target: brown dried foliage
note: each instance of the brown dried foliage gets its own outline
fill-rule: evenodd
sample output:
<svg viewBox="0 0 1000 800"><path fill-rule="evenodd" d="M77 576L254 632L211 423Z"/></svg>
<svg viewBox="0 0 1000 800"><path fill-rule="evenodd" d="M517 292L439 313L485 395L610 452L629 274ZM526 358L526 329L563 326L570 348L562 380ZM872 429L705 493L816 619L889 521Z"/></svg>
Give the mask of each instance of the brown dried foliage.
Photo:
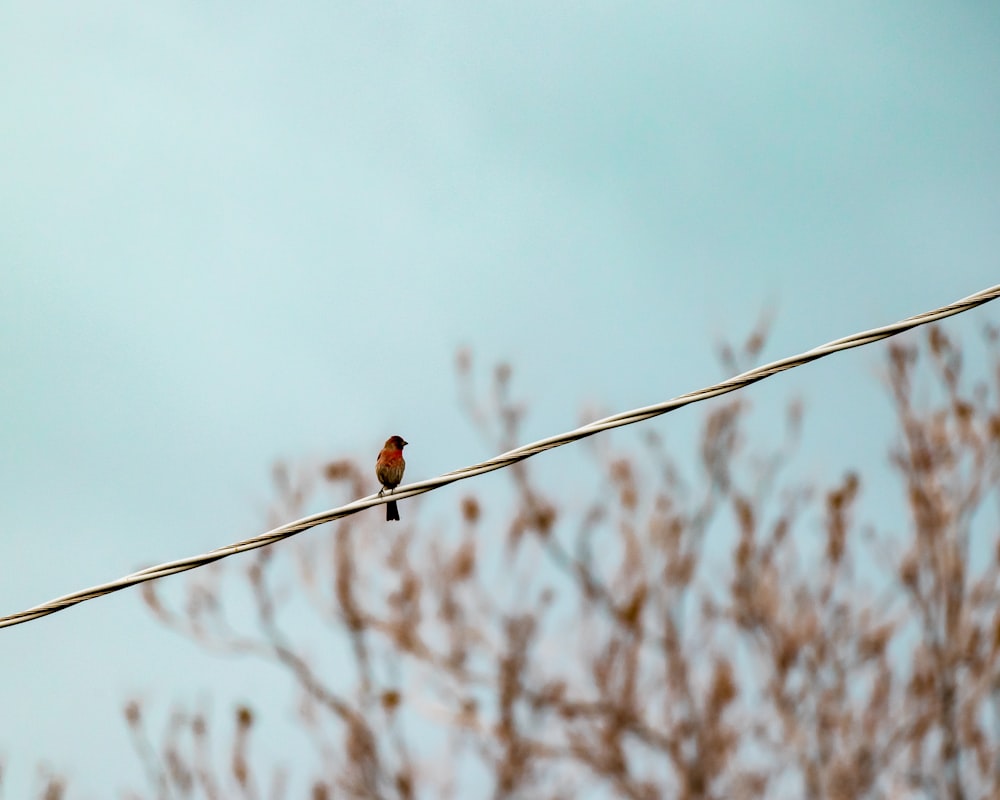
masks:
<svg viewBox="0 0 1000 800"><path fill-rule="evenodd" d="M803 414L797 402L787 408L787 439L766 452L748 452L746 395L712 406L704 426L697 469L685 472L651 428L638 452L617 451L608 437L594 438L551 490L523 462L507 470L514 503L504 511L470 491L456 500L453 529L424 530L414 503L401 529L386 530L376 513L351 517L262 554L196 573L178 604L148 585L143 596L154 617L209 649L261 657L292 678L299 691L301 730L320 758L317 774L294 776L313 798L505 797L748 798L993 798L1000 794L1000 540L996 534L1000 443L1000 358L990 332L992 378L968 386L959 349L936 327L918 346L916 338L891 346L886 380L900 430L891 457L910 517L885 533L864 532L856 520L866 481L854 471L827 489L802 485L784 476ZM158 746L147 741L141 706L134 700L125 716L151 782L143 797L285 797L291 783L250 740L259 724L250 706L237 710L228 760L211 759L209 717L176 711ZM517 443L524 408L510 399L511 368L499 367L486 400L475 393L472 356L463 350L457 363L467 412L501 451ZM343 498L371 490L370 466L339 458L315 473L276 469L276 520L297 515L321 485ZM247 633L230 624L227 581L235 575L251 590L253 624ZM308 602L330 639L321 648L299 628L303 600ZM757 330L741 352L723 350L732 365L758 354L765 334ZM580 485L596 469L597 489L573 496L567 485ZM314 655L332 647L333 662Z"/></svg>

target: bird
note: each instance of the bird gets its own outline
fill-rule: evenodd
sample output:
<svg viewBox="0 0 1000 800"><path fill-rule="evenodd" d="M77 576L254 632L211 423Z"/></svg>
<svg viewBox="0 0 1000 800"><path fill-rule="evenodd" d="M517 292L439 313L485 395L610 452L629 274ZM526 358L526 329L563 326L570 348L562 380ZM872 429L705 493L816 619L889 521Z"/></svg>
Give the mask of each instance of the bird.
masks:
<svg viewBox="0 0 1000 800"><path fill-rule="evenodd" d="M383 488L378 493L381 498L386 489L391 491L400 484L405 470L405 461L403 457L403 448L408 444L402 437L395 435L388 439L379 454L376 463L376 475ZM397 503L390 500L386 505L386 521L400 521Z"/></svg>

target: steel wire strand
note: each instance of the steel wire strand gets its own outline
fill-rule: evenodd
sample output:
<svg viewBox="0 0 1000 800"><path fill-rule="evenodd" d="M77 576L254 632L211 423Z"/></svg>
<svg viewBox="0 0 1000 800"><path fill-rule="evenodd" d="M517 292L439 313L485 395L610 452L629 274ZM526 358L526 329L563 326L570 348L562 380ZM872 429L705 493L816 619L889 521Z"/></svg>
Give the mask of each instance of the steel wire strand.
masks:
<svg viewBox="0 0 1000 800"><path fill-rule="evenodd" d="M236 554L270 545L311 528L393 500L399 501L475 476L507 467L543 452L611 429L650 419L687 405L741 389L779 373L806 364L837 352L869 344L938 320L970 310L1000 297L999 284L945 306L910 317L893 324L861 332L832 341L799 354L762 365L719 383L660 403L606 417L567 432L524 445L485 461L426 480L399 487L390 495L374 495L285 524L260 535L198 555L148 567L116 580L66 595L0 619L0 628L14 626L132 586L206 565Z"/></svg>

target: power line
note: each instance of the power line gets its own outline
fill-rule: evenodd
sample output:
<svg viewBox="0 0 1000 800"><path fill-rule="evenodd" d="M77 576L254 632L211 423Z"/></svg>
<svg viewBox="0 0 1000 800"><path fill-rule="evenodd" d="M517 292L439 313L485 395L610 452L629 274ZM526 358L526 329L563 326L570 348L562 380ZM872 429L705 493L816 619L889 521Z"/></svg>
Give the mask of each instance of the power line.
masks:
<svg viewBox="0 0 1000 800"><path fill-rule="evenodd" d="M709 387L657 404L621 413L598 420L571 431L519 447L481 463L398 488L390 497L394 500L406 499L461 480L509 466L545 451L611 429L650 419L681 407L743 388L783 371L806 364L837 352L869 344L938 320L967 311L1000 297L1000 285L996 285L953 303L903 320L893 324L844 337L796 355L766 364ZM141 583L203 566L233 555L272 544L318 525L333 521L386 502L391 498L372 496L286 524L260 535L203 554L149 567L116 580L60 597L46 603L0 618L0 628L14 626Z"/></svg>

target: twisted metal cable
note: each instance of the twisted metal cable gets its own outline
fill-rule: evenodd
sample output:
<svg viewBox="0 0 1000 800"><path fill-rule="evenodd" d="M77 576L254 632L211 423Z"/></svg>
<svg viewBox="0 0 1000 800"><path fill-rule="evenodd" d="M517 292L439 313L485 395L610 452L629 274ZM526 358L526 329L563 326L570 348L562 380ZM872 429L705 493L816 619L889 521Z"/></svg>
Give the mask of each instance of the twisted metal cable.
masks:
<svg viewBox="0 0 1000 800"><path fill-rule="evenodd" d="M847 336L812 349L753 369L714 385L664 402L606 417L568 432L543 439L514 449L481 463L450 472L435 478L399 487L389 496L372 495L331 510L318 513L278 527L263 534L198 555L146 568L116 580L66 595L14 614L0 618L0 628L14 626L135 585L199 567L239 553L270 545L318 525L333 521L388 501L406 499L461 480L509 466L545 451L611 429L650 419L681 407L740 389L788 369L803 365L837 352L872 343L941 319L967 311L1000 297L1000 285L996 285L951 304L907 318L896 323Z"/></svg>

